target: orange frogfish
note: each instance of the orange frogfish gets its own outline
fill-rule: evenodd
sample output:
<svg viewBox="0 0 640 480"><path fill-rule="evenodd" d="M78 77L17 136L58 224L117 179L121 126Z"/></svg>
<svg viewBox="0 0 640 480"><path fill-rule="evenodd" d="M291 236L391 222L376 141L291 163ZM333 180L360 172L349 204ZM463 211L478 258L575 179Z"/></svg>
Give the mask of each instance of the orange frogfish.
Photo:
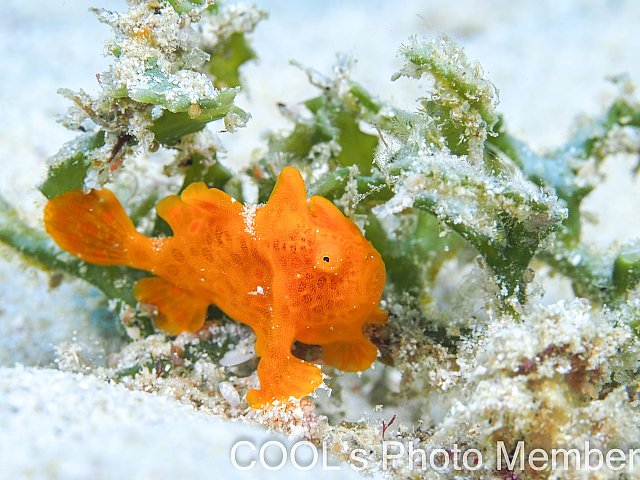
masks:
<svg viewBox="0 0 640 480"><path fill-rule="evenodd" d="M45 208L44 219L46 230L63 249L88 262L101 265L124 265L148 271L156 275L138 281L133 291L139 303L154 306L156 328L171 334L198 331L204 323L208 306L213 303L232 318L252 327L257 337L255 352L261 358L258 366L259 390L253 389L247 393L248 404L258 408L276 400L285 401L291 396L298 398L311 393L323 382L319 367L295 357L290 351L294 340L323 346L323 362L344 371L365 371L377 358L377 349L362 333L366 322L382 324L388 319L386 313L378 307L386 278L385 267L380 255L361 233L358 227L327 199L317 196L307 199L303 178L295 168L287 167L282 170L268 202L263 206L243 205L221 190L208 188L204 183L193 183L179 196L170 196L157 203L157 214L172 227L174 236L167 238L149 238L138 232L113 193L105 189L84 194L81 190L70 191L51 199Z"/></svg>

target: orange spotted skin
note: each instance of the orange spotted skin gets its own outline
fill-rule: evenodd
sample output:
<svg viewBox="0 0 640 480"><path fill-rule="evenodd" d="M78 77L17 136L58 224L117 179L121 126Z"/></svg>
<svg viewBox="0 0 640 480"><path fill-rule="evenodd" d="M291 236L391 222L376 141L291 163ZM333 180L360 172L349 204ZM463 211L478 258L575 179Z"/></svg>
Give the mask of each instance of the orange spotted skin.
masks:
<svg viewBox="0 0 640 480"><path fill-rule="evenodd" d="M261 358L258 368L261 389L248 392L247 399L252 407L261 407L274 400L285 401L291 396L298 398L311 392L323 382L319 368L291 355L292 341L323 345L323 362L345 371L362 371L370 367L377 355L377 349L361 334L364 323L385 323L388 316L378 307L386 278L384 264L379 254L363 236L357 226L329 201L321 197L307 198L303 180L295 168L285 167L267 204L259 207L242 205L220 190L207 188L203 183L192 184L179 196L167 197L158 204L157 212L172 228L175 236L167 238L149 238L138 233L113 194L107 190L95 191L85 195L79 190L66 193L51 200L45 210L45 227L61 247L89 262L105 265L127 265L156 274L137 283L134 292L136 299L154 311L156 327L171 334L197 331L203 325L208 305L215 304L232 318L252 327L257 336L256 353Z"/></svg>

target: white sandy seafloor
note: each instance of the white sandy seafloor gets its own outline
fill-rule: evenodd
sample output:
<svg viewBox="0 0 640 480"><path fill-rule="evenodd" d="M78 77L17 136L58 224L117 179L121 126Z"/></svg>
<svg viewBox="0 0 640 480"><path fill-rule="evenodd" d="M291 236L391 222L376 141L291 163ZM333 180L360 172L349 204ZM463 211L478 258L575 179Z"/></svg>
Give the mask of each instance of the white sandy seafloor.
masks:
<svg viewBox="0 0 640 480"><path fill-rule="evenodd" d="M510 131L537 149L556 146L565 141L577 114L596 115L616 93L604 77L628 71L633 80L640 81L639 38L640 2L633 0L513 2L509 0L421 1L304 1L269 0L258 3L272 15L258 26L253 43L261 61L245 68L246 87L237 104L254 114L246 130L220 138L228 150L226 161L230 166L246 164L255 149L261 148L261 135L270 129L287 127L274 104L295 103L316 94L303 73L288 64L290 58L329 74L337 50L355 56L358 62L352 76L371 92L411 110L415 97L424 93L425 86L403 78L392 84L388 79L400 66L396 48L411 34L443 31L453 35L465 48L470 58L479 60L500 91L500 107ZM54 344L77 338L87 343L100 340L100 328L95 309L100 303L100 294L80 282L66 280L56 289L48 288L49 275L23 263L8 249L0 246L0 365L7 366L0 371L0 478L190 478L242 478L229 462L229 452L236 439L251 439L261 446L267 434L244 425L220 422L172 401L108 385L94 378L50 370ZM108 59L102 57L102 43L111 32L86 11L89 5L121 10L126 7L123 0L3 0L0 29L0 191L34 227L39 225L44 199L33 187L44 178L46 158L74 135L55 123L54 115L65 112L67 101L55 93L58 86L92 92L97 89L95 74L107 68ZM585 238L599 246L640 236L639 182L628 173L634 158L619 156L607 162L607 180L583 204L599 221L585 226ZM572 297L568 283L556 278L543 302ZM243 478L275 478L298 473L289 466L275 473L257 467ZM354 478L358 475L344 466L340 472L313 470L310 478ZM12 368L15 362L42 368Z"/></svg>
<svg viewBox="0 0 640 480"><path fill-rule="evenodd" d="M258 448L269 440L278 440L291 452L292 442L258 428L224 421L207 416L167 398L128 390L124 386L108 384L94 377L57 371L20 367L16 368L0 368L0 479L89 479L93 480L122 479L152 479L156 480L236 478L241 479L277 479L297 474L298 470L288 461L282 469L270 470L260 464L257 452L253 456L247 446L238 449L237 464L247 467L252 459L258 460L255 467L246 471L237 470L232 466L229 453L232 445L241 440L252 442ZM326 465L340 470L323 469L322 457L308 473L312 478L343 480L360 478L359 474L346 465L339 466L327 457ZM265 448L265 462L271 466L279 465L282 457L278 446ZM311 449L300 447L295 454L300 466L307 466L312 462Z"/></svg>

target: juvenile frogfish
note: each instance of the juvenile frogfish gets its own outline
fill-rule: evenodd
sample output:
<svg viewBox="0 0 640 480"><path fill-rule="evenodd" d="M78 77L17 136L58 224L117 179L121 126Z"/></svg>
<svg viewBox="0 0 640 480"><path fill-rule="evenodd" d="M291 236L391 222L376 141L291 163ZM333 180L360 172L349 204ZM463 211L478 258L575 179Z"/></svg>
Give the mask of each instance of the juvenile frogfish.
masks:
<svg viewBox="0 0 640 480"><path fill-rule="evenodd" d="M105 189L84 194L81 190L70 191L51 199L46 206L44 216L46 230L62 248L83 260L100 265L125 265L148 271L156 275L137 281L133 295L142 304L151 305L156 312L154 323L157 328L172 335L198 331L203 325L209 305L215 304L232 318L250 326L256 333L255 353L261 358L257 369L261 388L248 391L247 400L252 407L262 407L275 400L285 401L291 396L298 398L311 393L323 382L319 367L295 357L290 351L294 340L323 346L323 362L344 371L365 371L377 358L377 349L363 334L364 323L384 324L387 314L378 307L386 278L385 267L380 255L364 237L357 226L327 199L317 196L307 199L304 182L299 172L294 167L286 167L282 171L267 203L261 206L243 205L222 191L208 188L204 183L193 183L179 196L168 196L157 204L157 214L169 223L174 235L167 238L149 238L138 232L113 193Z"/></svg>

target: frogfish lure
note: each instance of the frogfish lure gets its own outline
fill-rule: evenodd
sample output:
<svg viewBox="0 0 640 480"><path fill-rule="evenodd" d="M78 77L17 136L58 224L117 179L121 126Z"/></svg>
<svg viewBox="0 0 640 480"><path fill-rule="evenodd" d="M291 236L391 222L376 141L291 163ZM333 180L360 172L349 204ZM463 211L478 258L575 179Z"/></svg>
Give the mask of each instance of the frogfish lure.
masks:
<svg viewBox="0 0 640 480"><path fill-rule="evenodd" d="M260 390L252 389L247 394L248 404L258 408L276 400L285 402L291 395L297 398L312 393L323 381L318 367L295 357L290 351L294 340L323 346L323 362L344 371L365 371L377 357L377 349L363 334L364 323L384 324L387 320L387 314L378 307L386 278L385 267L380 255L363 236L357 226L326 198L315 196L308 201L303 180L296 168L287 167L282 170L268 202L262 206L244 206L221 190L208 188L204 183L193 183L179 196L168 196L157 204L157 214L169 223L174 235L167 238L149 238L138 232L113 193L105 189L84 194L81 190L69 191L50 200L44 209L45 228L59 246L81 259L97 265L124 265L148 271L156 275L138 281L134 289L135 300L155 307L154 323L157 328L172 335L198 331L204 323L208 306L213 303L232 318L250 326L256 333L255 353L261 358L258 367Z"/></svg>

